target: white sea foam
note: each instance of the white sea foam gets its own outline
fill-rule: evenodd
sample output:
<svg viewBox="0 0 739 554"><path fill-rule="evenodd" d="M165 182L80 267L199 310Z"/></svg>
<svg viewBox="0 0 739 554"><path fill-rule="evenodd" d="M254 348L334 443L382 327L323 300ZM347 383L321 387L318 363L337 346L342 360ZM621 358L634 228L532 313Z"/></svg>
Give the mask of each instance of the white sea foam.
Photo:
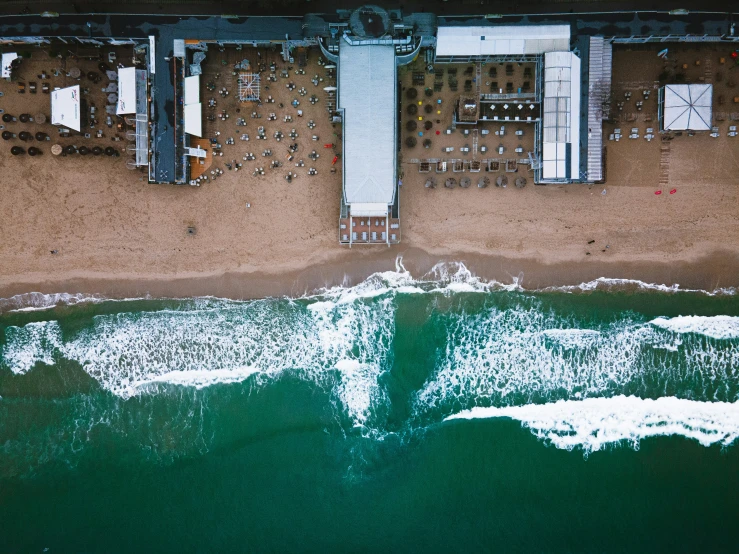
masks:
<svg viewBox="0 0 739 554"><path fill-rule="evenodd" d="M246 368L223 369L180 371L175 370L162 375L156 376L150 379L134 383L132 386L143 389L150 385L158 383L164 383L191 387L199 389L216 384L225 384L243 381L256 373L260 373L258 369L245 367Z"/></svg>
<svg viewBox="0 0 739 554"><path fill-rule="evenodd" d="M39 362L53 364L56 355L77 362L106 389L118 396L126 398L149 390L148 384L162 382L199 388L212 384L241 381L256 373L270 377L289 370L333 389L354 423L366 425L372 413L372 402L383 402L377 379L383 369L394 330L394 311L389 301L363 302L359 298L372 298L369 286L362 295L351 289L334 295L331 301L286 302L282 299L235 303L209 300L186 305L179 309L96 315L84 329L63 339L58 323L53 321L6 327L6 343L2 350L2 362L16 373L25 373ZM355 297L348 302L344 295Z"/></svg>
<svg viewBox="0 0 739 554"><path fill-rule="evenodd" d="M679 284L674 284L670 285L654 283L649 283L636 279L612 278L600 277L591 281L581 283L578 285L569 285L550 287L546 287L541 291L564 292L590 292L598 290L603 290L607 291L616 290L632 290L651 291L667 293L673 293L684 292L705 294L710 296L719 295L733 295L737 292L735 287L718 288L711 291L700 289L691 289L681 288Z"/></svg>
<svg viewBox="0 0 739 554"><path fill-rule="evenodd" d="M0 313L7 312L41 311L51 309L59 305L74 305L82 303L97 303L106 300L102 297L97 295L82 294L60 293L47 294L36 292L21 294L6 298L0 298Z"/></svg>
<svg viewBox="0 0 739 554"><path fill-rule="evenodd" d="M54 353L62 344L60 327L56 321L30 322L22 327L9 327L6 331L6 344L3 350L3 360L15 374L23 374L27 372L35 365L40 362L49 365L54 364Z"/></svg>
<svg viewBox="0 0 739 554"><path fill-rule="evenodd" d="M734 339L739 338L739 317L731 316L720 315L716 316L682 316L670 318L660 317L653 320L650 323L658 327L677 333L692 333L704 335L711 338L718 339Z"/></svg>
<svg viewBox="0 0 739 554"><path fill-rule="evenodd" d="M701 402L670 397L663 397L655 400L626 396L617 396L610 398L591 398L583 400L569 400L546 404L502 407L475 408L447 417L445 421L467 419L506 417L519 421L535 435L559 448L570 450L579 447L586 452L597 451L609 445L624 441L637 448L641 440L650 437L677 435L698 441L701 445L708 446L715 444L729 446L739 437L739 402Z"/></svg>

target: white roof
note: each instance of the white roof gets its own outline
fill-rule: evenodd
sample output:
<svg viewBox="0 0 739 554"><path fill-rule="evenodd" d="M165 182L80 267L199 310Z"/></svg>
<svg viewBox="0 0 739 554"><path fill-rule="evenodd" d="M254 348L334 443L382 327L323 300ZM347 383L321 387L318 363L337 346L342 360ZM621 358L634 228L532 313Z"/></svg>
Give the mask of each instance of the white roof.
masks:
<svg viewBox="0 0 739 554"><path fill-rule="evenodd" d="M354 217L383 217L388 215L388 204L384 203L351 203L351 215Z"/></svg>
<svg viewBox="0 0 739 554"><path fill-rule="evenodd" d="M19 57L17 53L13 52L14 53L2 53L2 78L11 78L11 63Z"/></svg>
<svg viewBox="0 0 739 554"><path fill-rule="evenodd" d="M118 102L116 112L119 115L136 113L136 67L122 68L118 70Z"/></svg>
<svg viewBox="0 0 739 554"><path fill-rule="evenodd" d="M581 73L581 63L579 58L571 52L551 52L545 54L544 65L544 93L542 115L542 180L579 179L580 99Z"/></svg>
<svg viewBox="0 0 739 554"><path fill-rule="evenodd" d="M663 114L662 121L664 130L693 130L702 131L711 129L712 117L712 98L713 92L711 84L677 84L664 86L663 105Z"/></svg>
<svg viewBox="0 0 739 554"><path fill-rule="evenodd" d="M80 86L77 85L52 91L51 96L51 122L55 125L63 125L79 132L81 128L80 115Z"/></svg>
<svg viewBox="0 0 739 554"><path fill-rule="evenodd" d="M568 50L570 45L570 25L549 25L515 26L506 26L439 27L437 35L436 56L484 56L507 55L536 55L551 51L562 50Z"/></svg>
<svg viewBox="0 0 739 554"><path fill-rule="evenodd" d="M396 141L396 70L395 51L393 45L364 45L354 46L342 41L339 51L339 71L338 75L339 107L344 110L343 125L343 139L344 197L348 204L362 203L390 205L394 200L395 189Z"/></svg>
<svg viewBox="0 0 739 554"><path fill-rule="evenodd" d="M185 105L200 103L200 76L197 75L184 78L184 95Z"/></svg>
<svg viewBox="0 0 739 554"><path fill-rule="evenodd" d="M198 103L184 106L184 120L185 132L198 137L202 136L202 103Z"/></svg>

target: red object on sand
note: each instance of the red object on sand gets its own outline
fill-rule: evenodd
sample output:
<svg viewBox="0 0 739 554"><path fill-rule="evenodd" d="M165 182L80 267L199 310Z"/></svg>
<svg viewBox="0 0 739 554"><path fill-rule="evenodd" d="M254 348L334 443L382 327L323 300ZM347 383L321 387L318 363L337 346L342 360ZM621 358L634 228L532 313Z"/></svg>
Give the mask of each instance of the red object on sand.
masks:
<svg viewBox="0 0 739 554"><path fill-rule="evenodd" d="M671 195L676 193L676 189L671 189L673 190L669 190L671 191L669 192Z"/></svg>
<svg viewBox="0 0 739 554"><path fill-rule="evenodd" d="M436 130L436 135L440 135L440 131L438 130Z"/></svg>
<svg viewBox="0 0 739 554"><path fill-rule="evenodd" d="M735 51L731 53L731 57L734 59L737 59L735 58L739 57L739 53L736 51Z"/></svg>
<svg viewBox="0 0 739 554"><path fill-rule="evenodd" d="M333 164L334 166L338 159L338 156L333 157L332 166Z"/></svg>
<svg viewBox="0 0 739 554"><path fill-rule="evenodd" d="M328 149L329 148L333 148L334 146L335 145L330 143L328 144L324 144L324 148Z"/></svg>
<svg viewBox="0 0 739 554"><path fill-rule="evenodd" d="M655 190L655 195L661 195L662 193L662 191L661 190L657 190L656 192Z"/></svg>

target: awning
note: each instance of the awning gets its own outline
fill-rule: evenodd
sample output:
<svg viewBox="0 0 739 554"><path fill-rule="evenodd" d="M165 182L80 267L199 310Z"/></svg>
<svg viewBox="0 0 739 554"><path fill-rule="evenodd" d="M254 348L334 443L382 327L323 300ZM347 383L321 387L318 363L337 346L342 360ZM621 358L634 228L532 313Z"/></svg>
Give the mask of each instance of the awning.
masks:
<svg viewBox="0 0 739 554"><path fill-rule="evenodd" d="M350 213L352 217L386 217L388 214L388 205L381 203L350 203Z"/></svg>
<svg viewBox="0 0 739 554"><path fill-rule="evenodd" d="M194 76L186 77L184 80L184 100L185 105L195 104L200 103L200 98L199 94L200 86L200 78L199 74Z"/></svg>
<svg viewBox="0 0 739 554"><path fill-rule="evenodd" d="M2 53L2 78L11 78L11 66L13 61L19 57L17 53L13 52L14 53Z"/></svg>
<svg viewBox="0 0 739 554"><path fill-rule="evenodd" d="M51 98L51 120L52 124L65 126L79 132L81 130L80 115L80 85L73 86L52 91Z"/></svg>
<svg viewBox="0 0 739 554"><path fill-rule="evenodd" d="M118 70L118 101L116 113L119 115L136 113L136 68L132 67L122 68Z"/></svg>
<svg viewBox="0 0 739 554"><path fill-rule="evenodd" d="M184 120L185 132L198 137L202 137L202 104L200 103L187 105L185 106L184 115Z"/></svg>

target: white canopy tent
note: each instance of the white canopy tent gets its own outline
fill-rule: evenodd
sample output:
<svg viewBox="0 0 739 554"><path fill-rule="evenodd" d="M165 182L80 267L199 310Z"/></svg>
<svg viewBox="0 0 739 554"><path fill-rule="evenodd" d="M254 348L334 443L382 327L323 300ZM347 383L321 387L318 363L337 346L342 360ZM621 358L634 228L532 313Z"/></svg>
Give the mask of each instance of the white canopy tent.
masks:
<svg viewBox="0 0 739 554"><path fill-rule="evenodd" d="M185 105L196 104L200 102L200 75L193 75L195 76L185 77L184 82L184 91Z"/></svg>
<svg viewBox="0 0 739 554"><path fill-rule="evenodd" d="M119 115L136 113L136 67L118 68L118 100L116 112Z"/></svg>
<svg viewBox="0 0 739 554"><path fill-rule="evenodd" d="M663 88L661 96L662 120L662 130L684 130L707 131L711 129L712 117L712 103L713 93L712 84L677 84L673 85L667 85Z"/></svg>
<svg viewBox="0 0 739 554"><path fill-rule="evenodd" d="M200 103L187 105L185 106L184 115L184 122L185 132L198 137L202 137L202 104Z"/></svg>
<svg viewBox="0 0 739 554"><path fill-rule="evenodd" d="M2 78L10 79L11 73L12 62L19 57L17 53L13 52L14 53L2 53Z"/></svg>
<svg viewBox="0 0 739 554"><path fill-rule="evenodd" d="M68 127L78 132L81 130L80 97L80 86L77 85L69 87L55 90L51 92L51 120L52 124Z"/></svg>

